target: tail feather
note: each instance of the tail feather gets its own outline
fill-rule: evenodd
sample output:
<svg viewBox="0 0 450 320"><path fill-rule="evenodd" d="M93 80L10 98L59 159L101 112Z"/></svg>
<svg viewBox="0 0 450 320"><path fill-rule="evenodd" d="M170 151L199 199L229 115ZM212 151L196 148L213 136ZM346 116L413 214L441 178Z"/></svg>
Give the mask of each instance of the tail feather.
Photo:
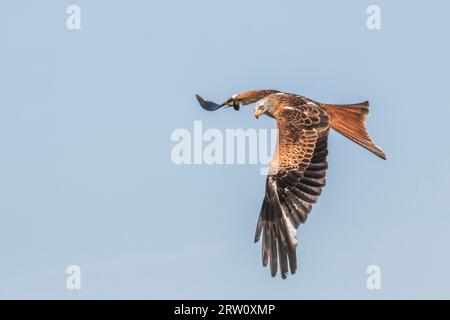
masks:
<svg viewBox="0 0 450 320"><path fill-rule="evenodd" d="M369 105L368 100L359 104L341 105L321 104L322 108L326 111L329 116L330 126L335 130L373 153L381 158L386 160L386 154L378 147L374 143L371 139L365 127L365 122L369 113Z"/></svg>

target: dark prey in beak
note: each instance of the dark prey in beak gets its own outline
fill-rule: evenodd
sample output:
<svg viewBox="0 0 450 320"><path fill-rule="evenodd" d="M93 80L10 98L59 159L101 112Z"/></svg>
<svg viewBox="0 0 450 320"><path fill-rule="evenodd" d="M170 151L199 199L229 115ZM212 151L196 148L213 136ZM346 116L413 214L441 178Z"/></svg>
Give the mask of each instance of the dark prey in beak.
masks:
<svg viewBox="0 0 450 320"><path fill-rule="evenodd" d="M219 105L211 101L206 101L201 97L198 95L196 95L196 97L198 101L202 108L208 111L214 111L226 105L226 104Z"/></svg>

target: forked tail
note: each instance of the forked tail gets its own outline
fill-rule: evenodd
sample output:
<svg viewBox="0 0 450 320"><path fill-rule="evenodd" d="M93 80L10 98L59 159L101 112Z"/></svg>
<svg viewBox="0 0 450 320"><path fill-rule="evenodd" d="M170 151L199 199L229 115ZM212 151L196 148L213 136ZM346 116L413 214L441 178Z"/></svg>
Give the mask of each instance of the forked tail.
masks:
<svg viewBox="0 0 450 320"><path fill-rule="evenodd" d="M387 159L385 153L378 147L374 143L371 139L365 127L365 122L369 113L369 105L368 101L362 102L364 103L345 105L341 105L321 104L322 108L326 111L329 116L331 128L335 130L373 153L383 159Z"/></svg>

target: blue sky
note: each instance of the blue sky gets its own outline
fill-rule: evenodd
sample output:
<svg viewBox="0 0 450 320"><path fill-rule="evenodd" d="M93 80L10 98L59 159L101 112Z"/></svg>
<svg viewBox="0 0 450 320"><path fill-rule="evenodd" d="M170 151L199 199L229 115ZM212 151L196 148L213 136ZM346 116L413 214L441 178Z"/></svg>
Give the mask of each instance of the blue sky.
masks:
<svg viewBox="0 0 450 320"><path fill-rule="evenodd" d="M450 155L447 128L450 115L448 82L450 47L448 40L448 2L370 1L166 1L162 2L99 0L66 1L3 1L0 12L0 151L0 253L0 298L208 298L295 299L318 298L449 298L450 277L448 252L450 216L447 200L450 187ZM259 165L207 165L175 166L171 160L171 133L178 128L192 129L195 120L202 120L204 128L274 128L273 119L255 119L249 107L238 113L229 110L207 113L196 105L195 93L220 101L234 93L259 88L271 88L298 93L323 102L346 103L370 100L372 112L367 125L371 135L390 158L386 163L336 133L330 135L327 186L305 225L298 231L299 272L287 280L273 279L260 263L260 245L252 242L264 188L264 177L259 174ZM76 264L82 269L82 289L73 291L66 289L66 266ZM373 31L366 28L366 8L373 3L381 7L382 29ZM366 267L378 264L382 275L382 290L366 289ZM66 29L66 8L73 3L81 7L81 30Z"/></svg>

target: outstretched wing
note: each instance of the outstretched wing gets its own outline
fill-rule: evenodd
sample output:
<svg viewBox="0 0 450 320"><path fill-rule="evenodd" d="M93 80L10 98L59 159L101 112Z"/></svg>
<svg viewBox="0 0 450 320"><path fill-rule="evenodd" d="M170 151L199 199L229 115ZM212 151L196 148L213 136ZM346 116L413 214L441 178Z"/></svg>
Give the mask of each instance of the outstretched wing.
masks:
<svg viewBox="0 0 450 320"><path fill-rule="evenodd" d="M282 277L286 278L288 271L288 263L292 274L297 270L296 248L297 244L296 231L300 224L305 222L313 204L317 201L325 184L325 178L327 166L327 142L329 130L329 120L327 114L316 104L299 99L300 104L286 107L276 115L279 138L266 182L265 196L262 205L255 236L255 242L259 241L262 234L262 260L265 267L270 261L271 275L275 276L279 265Z"/></svg>

